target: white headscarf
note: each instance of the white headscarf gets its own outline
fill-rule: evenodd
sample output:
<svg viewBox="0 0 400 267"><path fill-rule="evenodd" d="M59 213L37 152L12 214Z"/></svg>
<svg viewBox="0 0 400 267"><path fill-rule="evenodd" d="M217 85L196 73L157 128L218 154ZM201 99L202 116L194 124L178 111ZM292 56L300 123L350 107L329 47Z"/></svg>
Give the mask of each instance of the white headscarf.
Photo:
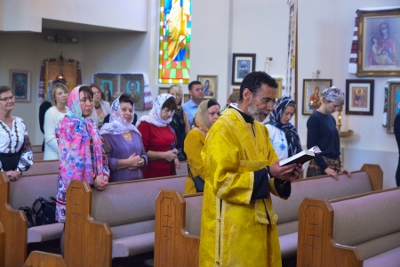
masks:
<svg viewBox="0 0 400 267"><path fill-rule="evenodd" d="M130 122L126 122L126 121L123 116L120 105L120 99L121 95L116 99L114 100L111 106L110 111L110 118L109 123L106 123L101 127L100 134L105 134L118 135L132 131L134 131L141 135L137 128L132 124L132 123L134 116L132 116L132 118ZM134 105L132 105L133 111L134 114Z"/></svg>
<svg viewBox="0 0 400 267"><path fill-rule="evenodd" d="M167 126L172 120L173 114L174 116L175 111L172 112L172 116L167 120L162 119L161 117L161 113L162 107L165 101L170 98L174 98L171 94L165 93L160 95L159 95L154 102L153 108L151 110L148 115L142 116L138 121L136 125L136 127L138 127L142 121L145 121L156 126L161 127Z"/></svg>

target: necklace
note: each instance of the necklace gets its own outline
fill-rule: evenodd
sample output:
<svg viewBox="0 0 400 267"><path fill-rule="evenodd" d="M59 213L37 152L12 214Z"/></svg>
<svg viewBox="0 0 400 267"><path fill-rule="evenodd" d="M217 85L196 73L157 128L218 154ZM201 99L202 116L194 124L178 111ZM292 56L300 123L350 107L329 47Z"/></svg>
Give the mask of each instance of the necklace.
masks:
<svg viewBox="0 0 400 267"><path fill-rule="evenodd" d="M122 134L125 139L130 139L131 135L130 132L129 132Z"/></svg>
<svg viewBox="0 0 400 267"><path fill-rule="evenodd" d="M95 109L100 109L101 107L100 103L98 106L95 106Z"/></svg>

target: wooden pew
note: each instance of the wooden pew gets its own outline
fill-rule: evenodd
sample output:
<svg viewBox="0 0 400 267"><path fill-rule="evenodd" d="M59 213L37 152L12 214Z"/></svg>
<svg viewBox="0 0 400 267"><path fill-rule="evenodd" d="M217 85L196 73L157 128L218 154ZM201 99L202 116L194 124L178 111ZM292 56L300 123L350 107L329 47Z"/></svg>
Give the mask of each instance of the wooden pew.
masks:
<svg viewBox="0 0 400 267"><path fill-rule="evenodd" d="M39 251L32 251L23 266L24 267L67 267L61 255Z"/></svg>
<svg viewBox="0 0 400 267"><path fill-rule="evenodd" d="M0 181L0 221L4 231L4 250L0 251L0 255L4 252L4 266L8 267L23 266L27 256L27 243L41 242L60 238L63 227L63 225L58 223L49 225L44 225L32 227L28 229L28 222L25 214L22 210L18 210L19 207L27 206L31 206L38 196L46 198L56 195L58 177L58 173L34 176L24 176L15 182L10 182L6 174L3 171Z"/></svg>
<svg viewBox="0 0 400 267"><path fill-rule="evenodd" d="M331 199L381 189L382 187L383 173L379 165L365 164L360 171L354 172L350 178L345 175L340 175L338 180L328 176L322 176L296 180L292 184L292 192L291 196L287 201L271 195L275 212L278 216L278 227L281 250L283 260L296 256L297 248L298 212L302 200L307 196L325 196ZM201 202L195 202L195 198L190 197L190 208L188 208L188 198L182 196L175 192L162 191L157 199L156 206L156 224L155 237L156 237L154 262L156 267L197 266L198 262L198 246L196 242L199 238L198 234L200 230L201 210ZM186 244L190 244L188 250ZM189 217L190 223L187 222ZM190 216L186 215L190 212ZM191 230L187 230L189 226Z"/></svg>
<svg viewBox="0 0 400 267"><path fill-rule="evenodd" d="M44 152L36 152L32 153L33 155L33 162L39 161L43 161L44 159Z"/></svg>
<svg viewBox="0 0 400 267"><path fill-rule="evenodd" d="M302 179L292 182L292 191L289 200L284 200L273 195L271 196L275 212L278 216L278 228L282 258L284 260L297 256L297 250L299 207L301 203L306 196L319 197L330 199L339 198L382 189L383 179L383 173L379 165L365 164L360 171L353 172L351 178L346 175L339 175L338 181L328 176L321 176Z"/></svg>
<svg viewBox="0 0 400 267"><path fill-rule="evenodd" d="M188 266L193 267L198 267L200 236L200 222L203 197L203 193L192 194L183 196L180 191L166 190L161 190L156 201L156 217L155 235L154 258L154 266L159 267L184 267Z"/></svg>
<svg viewBox="0 0 400 267"><path fill-rule="evenodd" d="M160 189L168 189L183 192L186 176L174 176L122 182L110 183L104 191L92 190L88 184L80 181L71 181L67 191L67 210L65 228L65 239L64 258L67 266L79 267L84 266L109 267L112 263L112 259L135 256L154 251L154 231L155 201Z"/></svg>
<svg viewBox="0 0 400 267"><path fill-rule="evenodd" d="M42 152L42 145L32 145L31 148L32 146L32 151L33 153L38 152Z"/></svg>
<svg viewBox="0 0 400 267"><path fill-rule="evenodd" d="M186 161L182 161L181 163L180 161L180 166L179 170L177 167L176 171L176 175L183 176L181 175L186 175L187 177L188 173L188 168L187 163Z"/></svg>
<svg viewBox="0 0 400 267"><path fill-rule="evenodd" d="M370 267L399 266L400 262L400 188L387 189L334 200L307 197L300 206L299 225L299 239L297 263L297 267L323 267L349 266L356 267Z"/></svg>
<svg viewBox="0 0 400 267"><path fill-rule="evenodd" d="M27 171L23 173L24 176L29 175L34 175L43 174L54 173L59 172L59 160L41 160L39 161L35 161L33 165Z"/></svg>

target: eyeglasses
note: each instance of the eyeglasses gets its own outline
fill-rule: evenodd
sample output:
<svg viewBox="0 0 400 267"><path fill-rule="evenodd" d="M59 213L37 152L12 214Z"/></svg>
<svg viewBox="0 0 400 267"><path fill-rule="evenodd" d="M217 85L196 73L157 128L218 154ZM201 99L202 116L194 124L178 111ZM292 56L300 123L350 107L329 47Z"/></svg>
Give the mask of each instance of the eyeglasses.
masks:
<svg viewBox="0 0 400 267"><path fill-rule="evenodd" d="M83 104L88 102L89 100L90 105L93 101L93 99L91 98L87 98L89 99L83 98L85 99L80 99L80 103Z"/></svg>
<svg viewBox="0 0 400 267"><path fill-rule="evenodd" d="M11 97L0 98L0 101L8 102L9 100L13 101L15 97L16 96L9 96Z"/></svg>
<svg viewBox="0 0 400 267"><path fill-rule="evenodd" d="M276 102L275 99L270 98L266 97L268 98L261 98L260 96L260 98L264 103L265 104L269 107L271 107L275 106Z"/></svg>

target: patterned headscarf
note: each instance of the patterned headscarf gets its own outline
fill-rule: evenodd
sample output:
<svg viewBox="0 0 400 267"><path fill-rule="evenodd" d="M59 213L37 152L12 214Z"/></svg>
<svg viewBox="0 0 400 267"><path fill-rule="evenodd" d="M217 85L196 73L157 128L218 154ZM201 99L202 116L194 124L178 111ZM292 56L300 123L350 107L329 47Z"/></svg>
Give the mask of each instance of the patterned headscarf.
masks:
<svg viewBox="0 0 400 267"><path fill-rule="evenodd" d="M154 103L153 107L151 110L148 115L142 116L138 121L136 125L137 128L143 120L144 121L145 121L156 126L161 127L167 126L172 120L173 116L175 112L172 112L172 116L167 120L162 119L161 117L161 113L162 107L165 101L170 98L174 98L171 94L167 93L166 93L158 95Z"/></svg>
<svg viewBox="0 0 400 267"><path fill-rule="evenodd" d="M123 116L120 105L121 105L120 100L121 95L116 99L114 100L111 106L110 111L110 121L109 123L105 123L101 128L100 133L101 135L105 134L118 135L132 131L134 131L141 135L137 128L132 124L132 123L134 116L132 116L132 118L130 122L126 122L125 118ZM134 114L134 105L132 105L133 111Z"/></svg>
<svg viewBox="0 0 400 267"><path fill-rule="evenodd" d="M270 117L270 121L266 124L270 124L276 127L285 132L286 139L288 144L288 155L289 157L301 151L302 150L299 137L297 132L293 124L289 122L288 124L282 124L280 121L282 114L289 103L296 103L292 99L286 96L284 96L278 99L273 111L271 112Z"/></svg>
<svg viewBox="0 0 400 267"><path fill-rule="evenodd" d="M82 110L80 106L79 91L81 86L77 86L70 92L68 99L68 108L67 113L64 119L70 122L62 125L66 127L73 127L75 131L69 131L75 135L74 138L75 143L80 145L74 148L76 152L82 160L83 164L91 167L91 171L89 170L85 173L85 177L81 177L90 184L95 173L99 175L104 173L103 168L103 156L102 149L103 141L96 125L89 115L85 119L82 115ZM90 136L90 138L86 138L86 136ZM64 141L60 140L61 144Z"/></svg>
<svg viewBox="0 0 400 267"><path fill-rule="evenodd" d="M323 98L328 101L338 103L343 103L344 101L344 94L341 90L341 89L334 86L333 86L329 88L325 88L322 93Z"/></svg>

